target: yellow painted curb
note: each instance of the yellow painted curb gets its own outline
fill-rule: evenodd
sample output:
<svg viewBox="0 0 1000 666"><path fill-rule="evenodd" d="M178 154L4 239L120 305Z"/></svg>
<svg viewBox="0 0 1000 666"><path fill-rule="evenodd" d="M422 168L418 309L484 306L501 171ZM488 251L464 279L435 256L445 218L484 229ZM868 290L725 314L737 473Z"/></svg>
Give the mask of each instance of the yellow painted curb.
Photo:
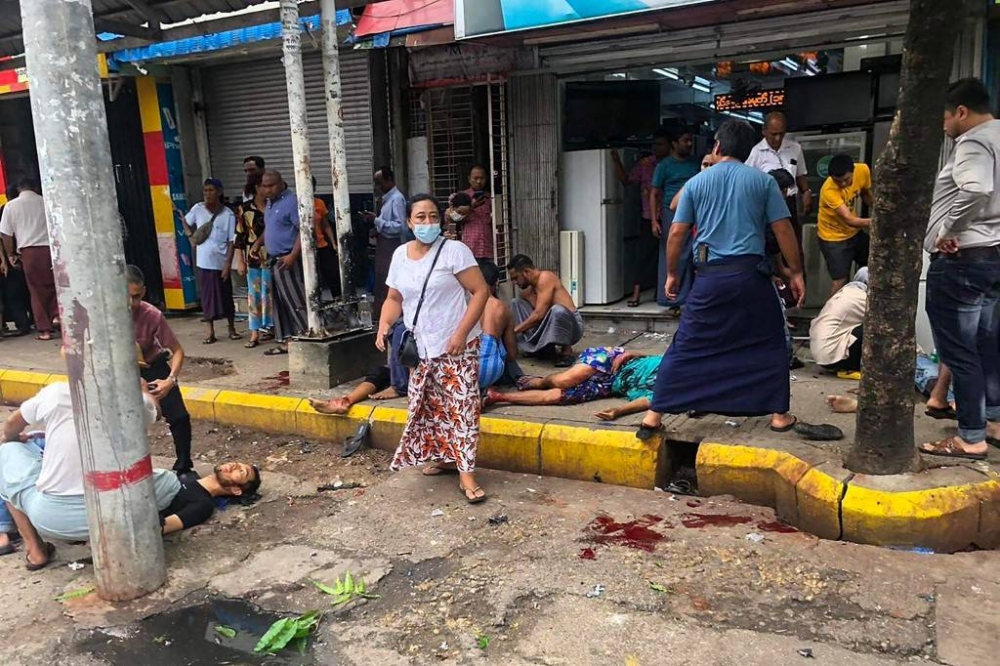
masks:
<svg viewBox="0 0 1000 666"><path fill-rule="evenodd" d="M491 417L481 417L481 441L477 456L477 465L489 468L522 473L539 474L541 470L541 454L540 445L544 424Z"/></svg>
<svg viewBox="0 0 1000 666"><path fill-rule="evenodd" d="M844 483L814 467L808 470L800 479L795 487L796 505L794 514L779 514L784 519L800 529L825 539L837 540L841 538L840 505L845 489Z"/></svg>
<svg viewBox="0 0 1000 666"><path fill-rule="evenodd" d="M981 484L970 484L904 492L891 492L871 489L850 484L841 505L843 530L842 539L853 542L887 546L922 547L944 552L952 552L966 547L975 541L978 534L984 486L998 482L991 481Z"/></svg>
<svg viewBox="0 0 1000 666"><path fill-rule="evenodd" d="M376 406L371 415L372 423L372 439L374 446L393 453L397 448L407 420L408 414L407 409L383 406Z"/></svg>
<svg viewBox="0 0 1000 666"><path fill-rule="evenodd" d="M975 544L981 548L995 549L1000 548L1000 480L994 479L986 483L978 485L977 492L980 496L980 519Z"/></svg>
<svg viewBox="0 0 1000 666"><path fill-rule="evenodd" d="M216 398L214 404L215 420L221 423L252 428L268 432L285 433L296 433L296 411L303 399L297 398L246 393L231 391L221 391Z"/></svg>
<svg viewBox="0 0 1000 666"><path fill-rule="evenodd" d="M0 380L3 386L0 390L5 404L10 405L18 405L34 396L39 390L50 383L53 375L49 373L40 373L17 370L5 370Z"/></svg>
<svg viewBox="0 0 1000 666"><path fill-rule="evenodd" d="M746 502L775 508L781 517L788 520L796 513L795 486L810 468L808 464L787 452L775 450L708 442L704 442L699 446L696 464L699 492L704 495L732 495Z"/></svg>
<svg viewBox="0 0 1000 666"><path fill-rule="evenodd" d="M664 444L659 437L646 442L638 440L632 431L580 427L546 423L541 434L541 474L563 478L602 482L617 485L649 489L655 488L656 472Z"/></svg>
<svg viewBox="0 0 1000 666"><path fill-rule="evenodd" d="M308 400L302 400L295 413L296 421L296 433L303 436L342 442L347 437L353 434L362 423L368 420L374 408L370 405L356 405L351 408L346 415L326 415L316 412L310 405Z"/></svg>
<svg viewBox="0 0 1000 666"><path fill-rule="evenodd" d="M222 391L218 389L211 389L194 387L182 386L181 391L185 404L191 417L198 420L208 420L212 421L216 420L215 409L215 400Z"/></svg>

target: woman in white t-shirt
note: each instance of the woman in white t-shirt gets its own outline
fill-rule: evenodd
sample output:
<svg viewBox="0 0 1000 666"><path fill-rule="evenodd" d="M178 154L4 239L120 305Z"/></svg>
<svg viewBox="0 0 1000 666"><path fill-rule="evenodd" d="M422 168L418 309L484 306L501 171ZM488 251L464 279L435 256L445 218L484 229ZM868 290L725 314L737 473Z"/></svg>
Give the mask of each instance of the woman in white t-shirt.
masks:
<svg viewBox="0 0 1000 666"><path fill-rule="evenodd" d="M488 288L471 250L465 244L441 238L440 203L430 195L415 195L409 204L408 225L417 239L400 246L394 253L386 282L389 292L381 313L376 345L383 352L390 327L401 315L416 341L420 360L418 367L410 374L408 393L408 420L392 463L393 470L425 463L424 475L458 472L460 491L469 503L480 503L487 497L474 478L476 454L480 438L479 425L481 403L478 385L480 320L489 296ZM422 288L429 274L425 295L417 317Z"/></svg>

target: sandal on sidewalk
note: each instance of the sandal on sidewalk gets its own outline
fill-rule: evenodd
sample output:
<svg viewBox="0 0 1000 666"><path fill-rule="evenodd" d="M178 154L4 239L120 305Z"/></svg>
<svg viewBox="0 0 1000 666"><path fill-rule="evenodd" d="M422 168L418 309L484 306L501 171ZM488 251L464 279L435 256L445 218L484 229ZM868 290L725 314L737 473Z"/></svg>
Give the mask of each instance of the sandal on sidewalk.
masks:
<svg viewBox="0 0 1000 666"><path fill-rule="evenodd" d="M228 334L228 339L233 341L240 340L242 339L242 335L238 333L234 330L230 330Z"/></svg>
<svg viewBox="0 0 1000 666"><path fill-rule="evenodd" d="M258 347L261 341L257 340L251 340L246 343L245 343L244 347L248 349L252 349Z"/></svg>
<svg viewBox="0 0 1000 666"><path fill-rule="evenodd" d="M26 555L25 559L26 565L26 569L30 572L38 571L48 566L52 560L56 551L56 547L50 542L45 542L44 546L46 557L44 562L36 564L31 562Z"/></svg>
<svg viewBox="0 0 1000 666"><path fill-rule="evenodd" d="M952 436L937 442L924 443L918 447L918 452L926 454L941 457L972 460L985 460L987 456L983 453L979 454L967 452L957 444L956 437Z"/></svg>
<svg viewBox="0 0 1000 666"><path fill-rule="evenodd" d="M214 344L218 341L216 337L213 335L203 340L203 344L205 345L209 345Z"/></svg>
<svg viewBox="0 0 1000 666"><path fill-rule="evenodd" d="M957 420L957 412L950 406L943 408L928 406L924 414L936 420Z"/></svg>
<svg viewBox="0 0 1000 666"><path fill-rule="evenodd" d="M792 431L798 423L798 418L794 416L792 422L786 426L781 427L777 427L772 424L769 425L769 429L773 432L778 433L786 433Z"/></svg>
<svg viewBox="0 0 1000 666"><path fill-rule="evenodd" d="M284 355L288 354L288 349L279 346L271 349L263 353L266 356L275 356Z"/></svg>
<svg viewBox="0 0 1000 666"><path fill-rule="evenodd" d="M432 476L451 475L458 474L457 467L443 467L435 464L433 465L425 466L422 470L422 474L425 476Z"/></svg>
<svg viewBox="0 0 1000 666"><path fill-rule="evenodd" d="M469 504L478 504L484 502L487 496L481 487L477 485L471 489L460 484L459 488L460 492ZM480 492L484 492L481 496L476 494Z"/></svg>

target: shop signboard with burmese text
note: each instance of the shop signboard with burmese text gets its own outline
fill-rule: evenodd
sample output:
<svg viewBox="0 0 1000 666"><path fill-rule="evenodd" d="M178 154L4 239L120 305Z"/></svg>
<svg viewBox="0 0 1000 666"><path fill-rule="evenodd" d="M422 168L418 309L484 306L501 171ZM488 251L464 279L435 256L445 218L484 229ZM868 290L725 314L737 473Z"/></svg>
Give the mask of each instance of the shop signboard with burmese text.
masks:
<svg viewBox="0 0 1000 666"><path fill-rule="evenodd" d="M458 39L556 26L564 24L707 3L717 0L455 0L455 32Z"/></svg>

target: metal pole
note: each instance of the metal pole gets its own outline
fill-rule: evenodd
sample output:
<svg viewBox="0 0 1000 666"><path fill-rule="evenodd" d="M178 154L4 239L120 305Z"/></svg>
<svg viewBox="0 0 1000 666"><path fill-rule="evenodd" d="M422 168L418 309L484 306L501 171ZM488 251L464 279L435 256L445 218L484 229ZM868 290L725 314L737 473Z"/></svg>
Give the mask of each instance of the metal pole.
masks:
<svg viewBox="0 0 1000 666"><path fill-rule="evenodd" d="M342 86L339 61L339 50L335 0L321 0L322 48L327 116L336 226L339 249L339 260L343 302L347 303L354 300L355 292L351 271L353 260L351 253L353 242L353 232L348 179L346 145L342 99Z"/></svg>
<svg viewBox="0 0 1000 666"><path fill-rule="evenodd" d="M151 475L152 471L135 352L135 343L124 278L124 257L102 89L99 77L91 0L33 0L20 3L34 127L58 294L75 423L85 477L85 497L98 594L108 600L131 600L161 587L167 574Z"/></svg>
<svg viewBox="0 0 1000 666"><path fill-rule="evenodd" d="M321 303L315 256L315 239L313 231L314 206L306 105L304 75L301 51L301 31L297 0L280 0L280 11L282 34L283 60L285 69L291 131L291 137L295 175L295 189L298 201L301 248L306 296L308 337L322 337L325 333L320 316Z"/></svg>

